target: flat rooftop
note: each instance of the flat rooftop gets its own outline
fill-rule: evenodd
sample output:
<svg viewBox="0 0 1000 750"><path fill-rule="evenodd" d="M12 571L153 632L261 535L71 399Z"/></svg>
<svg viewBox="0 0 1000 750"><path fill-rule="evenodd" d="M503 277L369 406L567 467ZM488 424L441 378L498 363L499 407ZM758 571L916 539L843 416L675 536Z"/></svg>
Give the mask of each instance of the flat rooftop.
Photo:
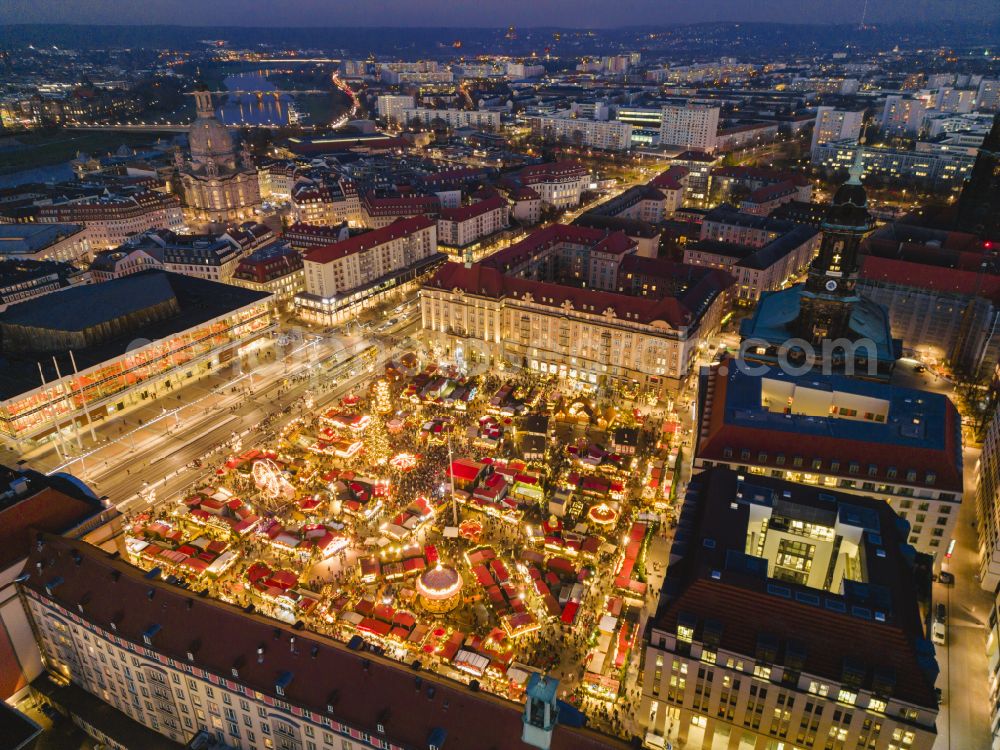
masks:
<svg viewBox="0 0 1000 750"><path fill-rule="evenodd" d="M719 467L697 474L691 482L671 554L677 561L671 564L653 626L674 633L679 623L692 628L698 641L717 639L719 649L754 656L763 645L774 653L769 661L837 682L846 682L845 673L850 670L868 690L877 684L892 696L923 706L936 707L933 684L937 669L932 648L924 637L914 573L915 552L906 543L906 524L882 501L762 476L745 475ZM760 514L759 505L772 512L771 518L791 516L815 523L832 525L859 538L858 550L864 580L844 580L840 591L828 591L768 576L768 560L746 553L748 527Z"/></svg>
<svg viewBox="0 0 1000 750"><path fill-rule="evenodd" d="M120 357L142 340L154 341L174 335L268 298L269 294L230 285L167 272L149 271L97 284L77 286L58 292L58 305L50 295L16 304L0 314L0 327L5 323L73 331L131 314L174 296L179 304L179 312L165 319L138 326L115 338L73 352L78 370L83 370ZM47 383L58 378L52 353L6 352L0 342L0 399L8 399L40 386L39 363L43 369ZM63 377L73 372L73 364L67 351L56 355Z"/></svg>

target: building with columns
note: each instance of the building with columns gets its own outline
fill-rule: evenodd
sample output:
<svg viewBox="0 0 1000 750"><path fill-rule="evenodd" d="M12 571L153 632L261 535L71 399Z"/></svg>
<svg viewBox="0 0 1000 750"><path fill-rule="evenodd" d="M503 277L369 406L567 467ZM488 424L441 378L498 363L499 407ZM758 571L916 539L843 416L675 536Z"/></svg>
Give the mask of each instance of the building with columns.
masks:
<svg viewBox="0 0 1000 750"><path fill-rule="evenodd" d="M830 750L929 750L934 745L938 710L934 684L938 670L934 649L923 628L930 602L919 597L912 550L906 542L907 526L884 502L718 468L696 475L689 488L671 554L671 560L658 611L651 617L640 680L642 690L639 719L646 747L727 750L765 750L811 748Z"/></svg>
<svg viewBox="0 0 1000 750"><path fill-rule="evenodd" d="M177 158L185 205L190 221L194 223L222 224L235 223L253 219L255 210L262 205L257 172L250 155L245 149L237 156L232 136L226 127L216 119L211 93L203 88L195 92L197 116L189 131L189 158L185 160L179 151Z"/></svg>

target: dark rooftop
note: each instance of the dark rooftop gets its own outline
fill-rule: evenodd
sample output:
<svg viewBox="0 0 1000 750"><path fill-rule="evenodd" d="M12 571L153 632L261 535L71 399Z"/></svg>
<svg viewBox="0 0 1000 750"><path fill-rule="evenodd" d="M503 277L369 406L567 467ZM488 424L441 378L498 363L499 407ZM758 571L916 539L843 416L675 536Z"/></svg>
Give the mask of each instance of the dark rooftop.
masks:
<svg viewBox="0 0 1000 750"><path fill-rule="evenodd" d="M230 285L172 273L149 271L98 284L78 286L59 292L59 305L54 305L49 297L41 297L19 303L0 314L0 329L6 323L24 326L75 331L138 312L171 297L176 298L180 311L168 317L145 325L139 323L118 337L73 351L77 368L81 371L123 355L139 338L153 341L179 333L267 298L268 294ZM9 352L0 344L0 399L11 398L39 386L38 362L42 364L47 382L58 378L51 353ZM57 354L63 376L74 371L68 352Z"/></svg>

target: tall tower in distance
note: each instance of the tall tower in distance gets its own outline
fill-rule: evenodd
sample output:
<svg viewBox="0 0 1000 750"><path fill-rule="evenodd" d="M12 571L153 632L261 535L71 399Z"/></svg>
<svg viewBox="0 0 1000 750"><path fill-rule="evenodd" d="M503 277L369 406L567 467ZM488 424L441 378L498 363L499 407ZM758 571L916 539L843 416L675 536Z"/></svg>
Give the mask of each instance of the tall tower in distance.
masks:
<svg viewBox="0 0 1000 750"><path fill-rule="evenodd" d="M980 147L969 178L964 187L959 202L957 222L957 229L978 235L986 240L1000 241L1000 112L994 116L992 127Z"/></svg>

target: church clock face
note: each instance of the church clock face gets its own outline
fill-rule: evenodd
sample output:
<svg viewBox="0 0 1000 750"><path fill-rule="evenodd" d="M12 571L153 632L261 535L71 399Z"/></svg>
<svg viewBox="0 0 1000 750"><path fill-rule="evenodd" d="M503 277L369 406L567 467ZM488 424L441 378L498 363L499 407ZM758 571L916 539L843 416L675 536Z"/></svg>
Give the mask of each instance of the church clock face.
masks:
<svg viewBox="0 0 1000 750"><path fill-rule="evenodd" d="M838 284L836 280L831 279L825 282L825 287L828 292L833 292L837 290Z"/></svg>

